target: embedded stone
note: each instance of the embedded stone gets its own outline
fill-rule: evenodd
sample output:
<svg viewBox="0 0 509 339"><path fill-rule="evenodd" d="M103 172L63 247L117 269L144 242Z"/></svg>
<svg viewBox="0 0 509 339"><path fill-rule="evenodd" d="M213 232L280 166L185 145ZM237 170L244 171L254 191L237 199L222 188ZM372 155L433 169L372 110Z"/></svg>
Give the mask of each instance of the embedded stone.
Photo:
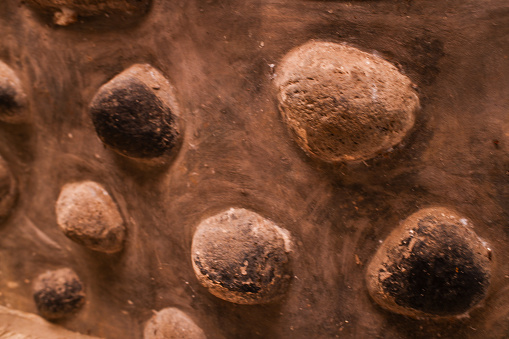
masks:
<svg viewBox="0 0 509 339"><path fill-rule="evenodd" d="M289 232L279 227L271 221L255 213L244 209L233 208L206 219L199 224L193 238L192 247L192 260L194 271L200 283L214 295L227 301L240 304L252 304L267 303L284 295L291 279L290 258L289 254L291 242Z"/></svg>
<svg viewBox="0 0 509 339"><path fill-rule="evenodd" d="M490 284L492 251L485 242L476 235L469 221L449 209L436 207L424 209L410 216L396 229L391 233L378 250L367 268L367 285L370 295L382 307L394 312L415 317L437 317L461 315L467 312L485 298Z"/></svg>
<svg viewBox="0 0 509 339"><path fill-rule="evenodd" d="M64 268L53 271L48 271L40 275L35 281L33 287L33 297L39 313L45 318L49 320L56 320L69 317L81 309L85 302L85 294L83 285L75 272L68 268Z"/></svg>
<svg viewBox="0 0 509 339"><path fill-rule="evenodd" d="M123 247L123 243L125 235L125 228L123 219L116 204L108 193L100 184L90 181L66 184L62 189L56 204L56 213L58 225L67 237L79 244L93 250L108 253L114 253L120 251Z"/></svg>
<svg viewBox="0 0 509 339"><path fill-rule="evenodd" d="M160 73L149 65L143 64L137 64L126 70L101 87L93 99L90 106L90 113L97 133L104 144L121 155L133 158L158 158L177 148L180 142L179 122L179 111L172 86Z"/></svg>
<svg viewBox="0 0 509 339"><path fill-rule="evenodd" d="M4 63L0 61L0 121L11 123L17 123L22 122L26 119L27 113L27 97L24 91L20 80L12 69Z"/></svg>
<svg viewBox="0 0 509 339"><path fill-rule="evenodd" d="M147 323L144 330L144 339L206 339L206 336L201 328L196 325L195 323L187 314L176 308L165 308L165 309L158 311Z"/></svg>
<svg viewBox="0 0 509 339"><path fill-rule="evenodd" d="M413 88L413 83L394 66L381 58L346 45L328 42L313 42L305 44L289 52L283 59L277 70L276 79L280 112L284 121L292 133L298 145L310 155L327 162L356 161L370 159L400 143L414 124L416 111L420 108L419 99Z"/></svg>

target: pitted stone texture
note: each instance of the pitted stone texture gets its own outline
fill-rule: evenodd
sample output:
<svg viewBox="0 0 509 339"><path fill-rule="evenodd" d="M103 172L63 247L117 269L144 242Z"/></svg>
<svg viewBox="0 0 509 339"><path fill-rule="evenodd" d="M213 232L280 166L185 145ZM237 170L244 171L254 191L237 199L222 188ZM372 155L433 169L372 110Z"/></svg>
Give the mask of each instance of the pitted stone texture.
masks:
<svg viewBox="0 0 509 339"><path fill-rule="evenodd" d="M118 14L129 16L138 16L146 12L150 5L150 0L68 0L28 0L29 3L36 8L44 11L54 13L54 22L58 25L66 26L77 21L77 16L92 16Z"/></svg>
<svg viewBox="0 0 509 339"><path fill-rule="evenodd" d="M201 222L194 235L192 246L192 261L195 273L201 284L207 288L213 295L230 302L241 304L253 304L266 303L283 296L289 284L291 276L290 259L289 255L291 242L289 232L277 226L273 222L262 217L256 213L243 209L232 208L207 219Z"/></svg>
<svg viewBox="0 0 509 339"><path fill-rule="evenodd" d="M207 339L202 329L196 325L192 319L187 314L176 308L167 308L157 312L147 323L144 330L144 339Z"/></svg>
<svg viewBox="0 0 509 339"><path fill-rule="evenodd" d="M53 271L48 271L40 275L35 281L33 287L33 294L35 303L40 314L45 318L49 320L55 320L69 317L81 309L85 302L85 294L82 283L74 271L68 268L65 268Z"/></svg>
<svg viewBox="0 0 509 339"><path fill-rule="evenodd" d="M122 248L125 235L125 228L123 219L119 211L117 206L108 193L99 183L89 181L67 184L63 187L57 202L56 207L57 223L66 236L77 243L93 250L108 253L119 252Z"/></svg>
<svg viewBox="0 0 509 339"><path fill-rule="evenodd" d="M380 58L346 45L327 42L309 42L289 52L278 66L276 80L280 110L286 124L292 132L299 146L309 154L324 161L330 162L366 160L400 143L414 124L415 114L419 107L419 99L412 87L412 82L398 71L392 64Z"/></svg>
<svg viewBox="0 0 509 339"><path fill-rule="evenodd" d="M25 121L27 117L27 97L24 91L20 80L12 69L4 63L0 61L0 121L11 123L17 123Z"/></svg>
<svg viewBox="0 0 509 339"><path fill-rule="evenodd" d="M18 197L18 186L16 181L8 165L2 157L0 157L0 222L4 220L11 214Z"/></svg>
<svg viewBox="0 0 509 339"><path fill-rule="evenodd" d="M134 158L155 158L160 157L177 148L180 142L179 111L173 88L168 81L156 70L149 65L135 64L101 87L93 99L90 108L91 116L98 135L105 145L122 155Z"/></svg>
<svg viewBox="0 0 509 339"><path fill-rule="evenodd" d="M386 239L373 258L367 269L367 285L372 298L381 306L391 311L405 315L417 317L428 316L432 317L460 315L468 311L485 297L490 283L491 271L491 251L487 246L474 232L468 220L445 208L428 208L411 215Z"/></svg>

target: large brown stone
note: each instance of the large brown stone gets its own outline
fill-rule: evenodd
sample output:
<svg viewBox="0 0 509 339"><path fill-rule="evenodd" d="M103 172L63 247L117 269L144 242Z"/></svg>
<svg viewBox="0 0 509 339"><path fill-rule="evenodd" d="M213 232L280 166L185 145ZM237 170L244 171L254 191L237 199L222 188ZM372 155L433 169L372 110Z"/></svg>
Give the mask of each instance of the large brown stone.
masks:
<svg viewBox="0 0 509 339"><path fill-rule="evenodd" d="M311 155L328 162L367 160L397 145L414 125L416 111L419 107L419 100L411 81L388 62L379 57L363 52L356 48L347 45L328 42L309 42L289 52L284 58L276 71L276 80L280 109L284 120L293 134L299 146Z"/></svg>

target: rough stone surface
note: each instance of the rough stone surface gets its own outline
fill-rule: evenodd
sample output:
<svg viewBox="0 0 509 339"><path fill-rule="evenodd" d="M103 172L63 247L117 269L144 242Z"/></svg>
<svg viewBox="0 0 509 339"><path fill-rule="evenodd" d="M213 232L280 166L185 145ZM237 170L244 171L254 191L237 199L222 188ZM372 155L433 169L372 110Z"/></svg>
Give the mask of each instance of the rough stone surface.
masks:
<svg viewBox="0 0 509 339"><path fill-rule="evenodd" d="M123 219L119 211L117 206L109 194L99 183L89 181L67 184L63 187L57 202L56 207L57 223L66 236L77 243L93 250L108 253L119 252L122 248L125 235L125 228Z"/></svg>
<svg viewBox="0 0 509 339"><path fill-rule="evenodd" d="M370 294L377 303L388 310L410 316L451 316L463 314L480 302L486 296L490 283L492 254L486 243L475 234L468 220L445 208L428 208L413 214L400 225L384 242L373 258L367 269L367 284Z"/></svg>
<svg viewBox="0 0 509 339"><path fill-rule="evenodd" d="M27 116L27 97L24 91L20 80L12 69L4 63L0 61L0 121L15 123L23 122Z"/></svg>
<svg viewBox="0 0 509 339"><path fill-rule="evenodd" d="M56 320L70 317L75 313L81 309L85 302L85 294L83 286L79 278L73 270L66 268L53 271L47 271L39 276L34 282L33 289L33 296L39 313L45 318L49 320Z"/></svg>
<svg viewBox="0 0 509 339"><path fill-rule="evenodd" d="M78 16L105 16L122 14L127 17L138 16L145 13L149 8L150 4L150 0L82 0L78 1L74 0L27 0L29 4L36 8L54 14L53 20L55 24L65 26L74 23L78 20Z"/></svg>
<svg viewBox="0 0 509 339"><path fill-rule="evenodd" d="M328 162L366 160L398 144L412 127L415 120L415 113L419 107L419 99L412 87L412 82L398 71L395 66L380 58L343 44L324 42L309 42L289 52L278 67L276 77L280 110L284 120L292 132L299 146L311 155Z"/></svg>
<svg viewBox="0 0 509 339"><path fill-rule="evenodd" d="M193 237L192 250L192 261L195 273L202 285L209 289L211 293L220 298L237 304L251 304L266 303L283 296L290 280L289 254L290 248L290 241L288 232L282 229L270 221L253 212L243 209L237 209L233 208L209 218L200 223Z"/></svg>
<svg viewBox="0 0 509 339"><path fill-rule="evenodd" d="M135 158L153 158L160 157L177 147L180 141L179 124L179 113L173 89L167 80L156 70L148 65L137 64L124 71L99 89L90 106L91 116L98 135L105 144L122 155Z"/></svg>
<svg viewBox="0 0 509 339"><path fill-rule="evenodd" d="M207 338L201 328L196 325L195 323L187 314L176 308L165 308L165 309L158 311L147 323L144 330L144 339L205 339Z"/></svg>
<svg viewBox="0 0 509 339"><path fill-rule="evenodd" d="M0 303L25 312L36 312L30 287L35 274L50 268L71 267L86 281L87 303L79 315L59 324L70 330L111 339L140 339L153 311L172 306L186 311L211 339L263 338L278 339L372 339L507 339L509 328L509 125L509 16L507 0L460 0L258 1L157 0L140 20L112 24L113 16L79 17L77 23L64 28L46 23L51 16L23 5L23 0L0 0L0 59L14 69L26 90L30 115L29 124L0 124L0 153L16 178L20 195L13 214L0 225ZM421 106L412 129L391 153L362 162L332 164L308 157L290 136L279 112L275 82L280 74L281 62L289 51L313 39L348 44L389 61L416 84ZM366 267L381 243L397 225L421 207L443 205L465 213L493 251L492 276L488 296L466 316L443 319L417 319L388 312L373 301L366 289ZM278 302L256 305L238 305L213 296L196 278L191 259L191 246L194 230L202 220L232 206L242 206L276 222L291 233L295 248L291 255L292 280L284 298ZM148 63L169 78L176 90L185 124L182 146L170 166L153 168L116 154L97 137L87 108L99 88L135 63ZM69 241L57 226L54 206L63 185L88 179L101 183L117 202L128 228L123 251L111 256L85 249Z"/></svg>
<svg viewBox="0 0 509 339"><path fill-rule="evenodd" d="M36 315L15 310L0 306L0 339L85 339L93 339L98 337L93 337L74 332L69 331L62 327L48 322Z"/></svg>

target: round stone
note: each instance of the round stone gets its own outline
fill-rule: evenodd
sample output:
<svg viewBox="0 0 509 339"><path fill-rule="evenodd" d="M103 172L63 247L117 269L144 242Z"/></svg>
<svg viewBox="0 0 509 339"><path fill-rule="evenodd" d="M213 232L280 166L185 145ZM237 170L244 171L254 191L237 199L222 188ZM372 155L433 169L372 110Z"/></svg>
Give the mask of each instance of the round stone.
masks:
<svg viewBox="0 0 509 339"><path fill-rule="evenodd" d="M202 329L196 325L192 319L188 315L176 308L166 308L156 313L147 323L144 330L144 339L207 339Z"/></svg>
<svg viewBox="0 0 509 339"><path fill-rule="evenodd" d="M68 268L64 268L53 271L48 271L40 275L35 281L33 287L34 299L39 313L45 318L49 320L55 320L65 318L77 312L85 304L85 295L82 284L75 272Z"/></svg>
<svg viewBox="0 0 509 339"><path fill-rule="evenodd" d="M475 234L469 221L447 208L428 208L413 214L391 233L378 250L367 268L367 287L372 298L381 306L391 311L405 315L417 317L429 316L434 317L459 315L468 311L485 297L490 284L491 270L491 252L486 243Z"/></svg>
<svg viewBox="0 0 509 339"><path fill-rule="evenodd" d="M17 200L18 196L18 190L16 181L12 173L4 159L0 157L0 222L6 219L10 215Z"/></svg>
<svg viewBox="0 0 509 339"><path fill-rule="evenodd" d="M192 245L192 262L195 273L201 284L207 288L213 295L230 302L241 304L256 304L270 302L284 295L291 279L290 260L289 254L291 242L289 232L279 227L271 221L264 218L256 213L243 209L233 208L201 221L194 235Z"/></svg>
<svg viewBox="0 0 509 339"><path fill-rule="evenodd" d="M177 147L180 141L178 110L173 88L169 83L159 72L148 65L134 65L114 78L109 82L101 87L93 99L89 109L97 134L106 146L124 156L135 158L154 158L161 157Z"/></svg>
<svg viewBox="0 0 509 339"><path fill-rule="evenodd" d="M22 87L21 82L12 69L4 63L0 61L0 121L11 123L18 123L25 120L26 116L27 97Z"/></svg>
<svg viewBox="0 0 509 339"><path fill-rule="evenodd" d="M415 115L420 106L418 97L410 80L398 71L396 67L381 58L346 45L327 42L309 42L289 52L283 59L277 70L276 81L280 111L284 121L292 133L300 147L312 156L327 162L358 161L369 159L391 148L400 142L414 125Z"/></svg>
<svg viewBox="0 0 509 339"><path fill-rule="evenodd" d="M56 204L56 209L57 223L66 236L77 243L93 250L108 253L119 252L122 248L125 235L125 228L123 219L119 211L117 206L108 193L100 184L90 181L66 184L62 189Z"/></svg>

